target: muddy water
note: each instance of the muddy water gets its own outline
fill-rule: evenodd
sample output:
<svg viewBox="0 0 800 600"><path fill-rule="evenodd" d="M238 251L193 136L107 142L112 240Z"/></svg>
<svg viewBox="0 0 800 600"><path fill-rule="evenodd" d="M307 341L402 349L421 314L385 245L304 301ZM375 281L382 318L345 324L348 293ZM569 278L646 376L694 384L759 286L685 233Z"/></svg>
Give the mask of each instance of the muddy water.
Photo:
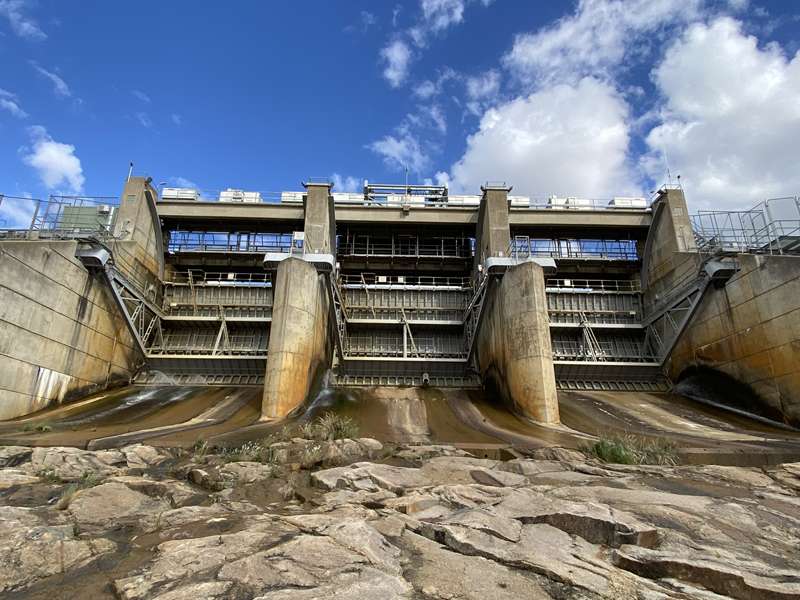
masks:
<svg viewBox="0 0 800 600"><path fill-rule="evenodd" d="M680 447L691 462L761 463L800 457L800 434L743 417L675 395L626 392L560 393L561 425L543 426L513 413L484 391L424 388L355 388L323 389L307 406L280 423L259 423L261 388L153 386L133 387L97 395L72 404L45 410L26 418L0 424L0 443L11 444L84 446L101 442L105 448L140 441L151 444L189 446L201 439L228 445L261 438L286 426L295 426L330 412L352 418L358 425L359 435L397 443L442 443L477 449L510 446L527 449L545 446L579 447L601 435L629 433L666 438Z"/></svg>

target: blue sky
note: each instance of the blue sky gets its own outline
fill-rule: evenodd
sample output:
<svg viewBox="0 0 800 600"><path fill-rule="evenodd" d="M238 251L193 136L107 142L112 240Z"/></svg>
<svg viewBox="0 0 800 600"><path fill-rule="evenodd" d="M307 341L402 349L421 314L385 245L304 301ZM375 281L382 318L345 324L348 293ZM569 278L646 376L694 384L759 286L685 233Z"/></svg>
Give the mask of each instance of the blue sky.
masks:
<svg viewBox="0 0 800 600"><path fill-rule="evenodd" d="M591 0L559 3L475 0L418 0L403 2L236 2L222 11L217 3L0 0L0 194L40 197L53 193L118 195L131 160L137 173L171 185L192 184L209 191L230 187L258 190L296 189L308 177L332 177L340 190L357 188L362 180L402 181L407 166L410 180L447 182L453 190L475 193L486 180L506 180L519 193L543 198L551 194L597 197L648 193L671 175L680 174L693 208L741 208L767 197L795 195L800 187L797 142L800 136L800 3L759 0Z"/></svg>

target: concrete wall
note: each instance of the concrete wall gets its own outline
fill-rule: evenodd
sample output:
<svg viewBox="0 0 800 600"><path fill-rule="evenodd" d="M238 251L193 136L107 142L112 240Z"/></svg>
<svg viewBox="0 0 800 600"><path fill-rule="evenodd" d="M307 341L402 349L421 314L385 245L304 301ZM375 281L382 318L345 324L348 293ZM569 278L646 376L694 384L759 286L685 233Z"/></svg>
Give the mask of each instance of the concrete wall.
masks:
<svg viewBox="0 0 800 600"><path fill-rule="evenodd" d="M115 219L114 234L116 240L111 245L115 260L119 268L142 286L149 285L158 285L158 281L164 277L164 250L161 227L156 205L157 192L150 184L149 180L141 177L131 177L125 184L121 197L119 210Z"/></svg>
<svg viewBox="0 0 800 600"><path fill-rule="evenodd" d="M741 270L721 289L709 289L687 331L682 335L668 363L669 376L675 381L687 367L706 366L719 370L750 386L767 406L783 414L787 422L800 426L800 257L786 256L739 255Z"/></svg>
<svg viewBox="0 0 800 600"><path fill-rule="evenodd" d="M559 413L550 337L543 269L535 263L523 263L508 270L501 280L492 281L487 292L484 316L478 334L476 350L480 373L484 380L490 379L503 396L503 400L511 404L521 413L543 423L559 423Z"/></svg>
<svg viewBox="0 0 800 600"><path fill-rule="evenodd" d="M274 292L274 302L262 408L262 420L280 419L305 402L319 371L330 367L331 343L328 326L329 302L323 275L318 274L314 265L296 258L290 258L281 262L278 268Z"/></svg>
<svg viewBox="0 0 800 600"><path fill-rule="evenodd" d="M335 227L334 204L330 194L330 184L306 184L307 192L305 204L305 217L304 221L305 249L306 253L316 253L333 254L335 250Z"/></svg>
<svg viewBox="0 0 800 600"><path fill-rule="evenodd" d="M682 189L667 189L660 192L652 207L654 218L644 249L641 279L646 310L650 308L667 293L673 290L675 286L686 278L697 275L700 264L686 202Z"/></svg>
<svg viewBox="0 0 800 600"><path fill-rule="evenodd" d="M476 266L485 263L486 258L506 255L510 242L509 214L508 197L509 188L496 188L488 187L483 189L483 195L481 200L476 231Z"/></svg>
<svg viewBox="0 0 800 600"><path fill-rule="evenodd" d="M74 256L77 245L75 241L0 241L0 419L8 419L33 412L55 402L61 402L128 381L141 361L141 356L101 277L92 277Z"/></svg>

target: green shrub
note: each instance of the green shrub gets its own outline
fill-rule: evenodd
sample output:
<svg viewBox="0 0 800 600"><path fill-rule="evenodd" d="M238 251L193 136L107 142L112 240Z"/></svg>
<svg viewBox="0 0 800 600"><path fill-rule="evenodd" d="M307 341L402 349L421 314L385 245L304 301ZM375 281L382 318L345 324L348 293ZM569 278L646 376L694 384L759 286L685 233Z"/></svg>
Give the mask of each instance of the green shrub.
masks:
<svg viewBox="0 0 800 600"><path fill-rule="evenodd" d="M358 437L358 425L354 420L347 416L342 416L331 413L327 413L311 422L304 424L301 428L301 433L304 438L320 441L329 441L339 439L354 438Z"/></svg>
<svg viewBox="0 0 800 600"><path fill-rule="evenodd" d="M611 435L609 436L602 436L592 445L581 449L586 453L608 463L627 464L639 464L673 466L677 464L678 458L675 444L661 438L653 438L631 435Z"/></svg>

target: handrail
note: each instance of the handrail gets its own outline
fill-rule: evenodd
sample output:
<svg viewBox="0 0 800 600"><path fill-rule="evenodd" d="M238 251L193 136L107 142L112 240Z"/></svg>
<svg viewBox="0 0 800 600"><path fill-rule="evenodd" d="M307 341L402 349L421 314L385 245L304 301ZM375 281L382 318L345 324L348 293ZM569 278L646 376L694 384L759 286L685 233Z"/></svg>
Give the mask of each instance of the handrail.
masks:
<svg viewBox="0 0 800 600"><path fill-rule="evenodd" d="M546 288L557 290L601 292L641 292L641 283L636 280L617 280L595 279L552 278L546 280L545 285Z"/></svg>
<svg viewBox="0 0 800 600"><path fill-rule="evenodd" d="M404 275L378 275L371 273L363 273L359 274L340 274L340 284L347 286L354 286L360 288L364 286L387 288L396 288L403 289L424 286L444 287L466 289L471 287L470 278L464 277L434 276Z"/></svg>

